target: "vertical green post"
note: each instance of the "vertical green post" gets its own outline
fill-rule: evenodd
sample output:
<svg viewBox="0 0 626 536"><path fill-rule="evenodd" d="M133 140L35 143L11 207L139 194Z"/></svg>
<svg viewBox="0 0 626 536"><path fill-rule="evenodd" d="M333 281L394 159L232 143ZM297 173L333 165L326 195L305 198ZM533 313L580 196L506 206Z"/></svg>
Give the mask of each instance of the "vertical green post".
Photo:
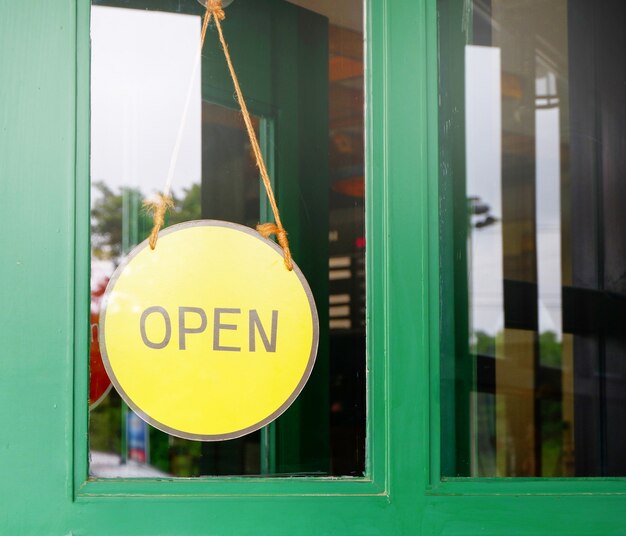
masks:
<svg viewBox="0 0 626 536"><path fill-rule="evenodd" d="M141 201L139 191L125 186L122 191L122 253L125 255L129 253L131 249L139 243L140 209ZM122 399L121 403L120 420L120 455L121 463L126 463L128 455L127 432L127 417L129 409L126 403Z"/></svg>
<svg viewBox="0 0 626 536"><path fill-rule="evenodd" d="M282 54L281 61L275 62L273 75L274 99L279 108L275 123L275 142L278 149L276 166L277 198L284 224L288 232L294 259L307 278L315 299L320 323L320 338L316 364L306 386L295 402L276 423L276 468L278 472L301 472L326 474L330 471L329 412L328 295L328 197L329 185L328 162L328 101L322 97L328 94L328 24L326 18L288 4L272 3L274 18L274 49L278 52L291 42L295 50L294 54ZM294 88L294 72L298 84Z"/></svg>
<svg viewBox="0 0 626 536"><path fill-rule="evenodd" d="M276 424L273 422L260 430L260 467L262 475L268 475L276 472ZM272 182L272 187L276 190L275 177L275 159L274 126L273 121L266 118L261 118L260 123L260 144L262 153L264 157L269 176ZM261 191L260 200L260 221L265 222L272 221L272 215L269 200L263 191Z"/></svg>
<svg viewBox="0 0 626 536"><path fill-rule="evenodd" d="M439 10L439 57L447 59L439 64L439 95L440 99L439 142L440 210L442 214L440 232L440 276L442 293L441 318L441 392L442 396L441 443L444 447L441 453L441 473L447 476L469 476L470 466L470 397L473 384L473 362L468 345L469 337L468 316L469 308L467 258L468 218L465 159L465 96L464 89L465 69L464 54L469 35L471 18L466 9L467 3L461 0L440 0L438 4ZM451 338L444 334L455 334Z"/></svg>

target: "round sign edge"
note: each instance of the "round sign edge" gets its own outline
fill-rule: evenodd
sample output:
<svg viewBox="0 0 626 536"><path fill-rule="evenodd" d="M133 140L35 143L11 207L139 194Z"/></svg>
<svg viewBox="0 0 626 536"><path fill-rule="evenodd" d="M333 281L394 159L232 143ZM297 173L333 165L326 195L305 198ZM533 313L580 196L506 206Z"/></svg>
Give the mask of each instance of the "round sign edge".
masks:
<svg viewBox="0 0 626 536"><path fill-rule="evenodd" d="M97 400L90 404L89 405L89 411L92 411L98 407L100 403L104 400L109 393L113 385L112 381L111 381L104 392L103 393ZM107 373L108 375L108 370ZM110 380L110 375L109 378Z"/></svg>
<svg viewBox="0 0 626 536"><path fill-rule="evenodd" d="M115 270L108 283L105 292L102 296L99 323L99 344L103 364L113 386L129 408L148 424L170 435L184 439L209 442L236 439L258 430L271 423L283 414L293 403L302 391L309 379L315 364L319 347L319 317L314 297L306 278L295 262L293 262L293 270L303 287L311 310L312 322L312 344L306 368L297 386L281 406L266 418L246 428L224 434L198 434L181 431L170 427L151 417L134 403L122 388L115 375L109 361L106 349L105 324L106 314L110 293L127 265L142 251L149 246L149 238L134 247ZM224 227L240 231L262 241L276 251L283 258L284 253L281 247L273 241L264 237L254 229L241 224L219 220L205 219L188 221L173 225L159 232L159 239L184 228L205 227Z"/></svg>

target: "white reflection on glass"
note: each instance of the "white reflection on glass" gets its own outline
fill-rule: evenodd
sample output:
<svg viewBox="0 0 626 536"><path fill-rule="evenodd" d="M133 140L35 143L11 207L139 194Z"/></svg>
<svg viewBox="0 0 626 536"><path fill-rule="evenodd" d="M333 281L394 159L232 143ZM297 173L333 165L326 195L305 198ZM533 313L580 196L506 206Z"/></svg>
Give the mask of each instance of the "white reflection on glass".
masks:
<svg viewBox="0 0 626 536"><path fill-rule="evenodd" d="M469 297L470 301L469 330L472 345L478 347L480 337L490 337L494 339L504 326L503 264L502 214L502 133L500 48L467 45L465 49L466 171L466 190L469 202L470 220L468 242ZM476 390L470 394L471 448L471 472L475 475L491 475L495 472L493 444L491 438L495 425L490 409L496 404L492 393L480 393Z"/></svg>
<svg viewBox="0 0 626 536"><path fill-rule="evenodd" d="M163 189L183 110L199 42L200 17L167 13L93 6L91 25L92 49L91 117L92 131L91 175L94 182L103 181L115 192L120 187L137 187L145 192ZM173 180L174 189L181 190L201 181L201 111L200 76L194 76L192 84L192 97Z"/></svg>
<svg viewBox="0 0 626 536"><path fill-rule="evenodd" d="M466 160L467 194L470 201L471 224L470 228L469 253L471 316L471 332L482 331L494 337L503 327L503 299L502 228L499 223L502 213L501 177L502 173L502 133L500 67L500 49L480 46L465 46L466 71L465 86L466 130Z"/></svg>
<svg viewBox="0 0 626 536"><path fill-rule="evenodd" d="M535 136L536 166L536 230L539 310L539 333L552 332L556 334L557 340L561 341L562 329L561 288L561 236L560 183L561 179L560 160L560 130L559 126L560 116L558 106L548 108L538 108L535 113L536 132Z"/></svg>

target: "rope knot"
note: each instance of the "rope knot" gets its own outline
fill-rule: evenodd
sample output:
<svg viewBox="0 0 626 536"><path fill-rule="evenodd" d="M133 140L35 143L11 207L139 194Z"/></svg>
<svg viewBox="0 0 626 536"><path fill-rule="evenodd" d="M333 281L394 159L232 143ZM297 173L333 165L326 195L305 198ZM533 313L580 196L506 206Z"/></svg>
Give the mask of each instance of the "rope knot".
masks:
<svg viewBox="0 0 626 536"><path fill-rule="evenodd" d="M159 194L153 199L144 201L144 207L148 213L152 213L153 217L154 225L149 238L150 249L154 250L156 246L159 231L164 224L167 211L174 207L174 201L171 196L163 194Z"/></svg>
<svg viewBox="0 0 626 536"><path fill-rule="evenodd" d="M263 223L256 226L257 231L265 238L269 238L271 235L275 235L284 253L284 262L286 267L289 271L293 270L293 264L286 231L284 228L273 223Z"/></svg>
<svg viewBox="0 0 626 536"><path fill-rule="evenodd" d="M224 10L222 6L222 0L207 0L207 10L212 16L221 21L225 19L225 14Z"/></svg>

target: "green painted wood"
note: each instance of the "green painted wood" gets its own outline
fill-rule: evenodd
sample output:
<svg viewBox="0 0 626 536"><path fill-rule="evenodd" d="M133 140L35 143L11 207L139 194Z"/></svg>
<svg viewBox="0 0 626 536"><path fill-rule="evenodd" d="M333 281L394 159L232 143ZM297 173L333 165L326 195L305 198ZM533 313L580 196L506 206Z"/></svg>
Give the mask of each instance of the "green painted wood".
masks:
<svg viewBox="0 0 626 536"><path fill-rule="evenodd" d="M76 5L61 1L44 5L37 2L0 2L0 193L4 204L0 238L3 259L0 265L0 421L2 427L0 433L0 534L45 534L43 527L48 524L53 533L62 534L72 496L72 453L74 293L74 221L76 162Z"/></svg>
<svg viewBox="0 0 626 536"><path fill-rule="evenodd" d="M433 177L440 177L439 124L439 102L439 75L438 16L436 3L429 0L426 4L426 44L425 51L426 63L425 67L427 80L426 93L428 119L427 124L427 159L425 167L428 178L428 190L427 194L429 238L428 245L428 287L429 309L428 335L429 345L429 376L431 380L429 395L429 430L430 446L429 459L430 463L427 488L438 485L441 477L441 466L447 462L443 459L441 446L444 427L444 404L441 388L441 376L443 359L441 329L443 322L441 283L442 274L440 256L443 241L440 225L440 180L435 184Z"/></svg>
<svg viewBox="0 0 626 536"><path fill-rule="evenodd" d="M376 29L382 33L380 42L374 35L374 50L381 46L379 61L371 67L371 76L382 76L382 103L373 95L372 107L382 106L383 115L380 130L372 132L374 152L373 181L384 180L385 193L383 199L369 199L375 206L381 204L384 212L382 244L373 244L372 256L383 253L385 276L383 295L386 305L386 392L388 429L386 455L389 459L387 486L392 506L397 509L391 534L411 534L423 529L422 516L425 500L423 491L428 484L430 454L428 396L430 383L428 322L429 318L428 257L429 230L428 197L428 141L427 130L429 113L427 65L427 11L425 2L391 2L373 5L372 21L384 23ZM383 167L377 168L377 159L382 158ZM376 359L378 349L374 347L372 358ZM376 440L376 427L370 430ZM381 225L376 218L370 225Z"/></svg>
<svg viewBox="0 0 626 536"><path fill-rule="evenodd" d="M441 453L441 474L447 476L468 476L470 471L470 395L474 385L474 362L469 350L469 307L467 241L469 228L469 218L466 185L465 151L465 45L469 40L468 32L471 25L461 23L471 19L466 3L458 0L439 0L438 8L439 55L447 61L440 63L438 71L440 125L438 134L439 148L439 235L442 246L440 250L441 324L440 362L441 370L441 440L444 447Z"/></svg>
<svg viewBox="0 0 626 536"><path fill-rule="evenodd" d="M0 2L0 198L6 201L0 239L2 245L0 331L2 346L0 462L0 534L55 535L328 535L624 534L626 487L625 479L517 479L483 480L459 479L441 482L432 472L440 429L437 416L438 312L438 258L432 259L437 240L436 209L432 206L438 189L436 100L436 14L432 0L385 0L368 2L367 188L369 364L368 479L228 479L85 483L86 457L86 372L88 287L88 4L83 0Z"/></svg>
<svg viewBox="0 0 626 536"><path fill-rule="evenodd" d="M384 155L388 153L388 111L385 106L390 99L386 66L389 51L385 45L389 37L389 24L382 24L387 14L387 3L365 2L366 39L365 90L366 113L365 128L365 196L366 256L366 314L367 330L366 334L367 368L366 474L372 478L375 487L388 494L389 488L388 458L390 451L389 437L391 412L388 401L389 377L387 353L388 349L388 312L387 272L390 245L388 223L388 211L389 203L387 165Z"/></svg>

